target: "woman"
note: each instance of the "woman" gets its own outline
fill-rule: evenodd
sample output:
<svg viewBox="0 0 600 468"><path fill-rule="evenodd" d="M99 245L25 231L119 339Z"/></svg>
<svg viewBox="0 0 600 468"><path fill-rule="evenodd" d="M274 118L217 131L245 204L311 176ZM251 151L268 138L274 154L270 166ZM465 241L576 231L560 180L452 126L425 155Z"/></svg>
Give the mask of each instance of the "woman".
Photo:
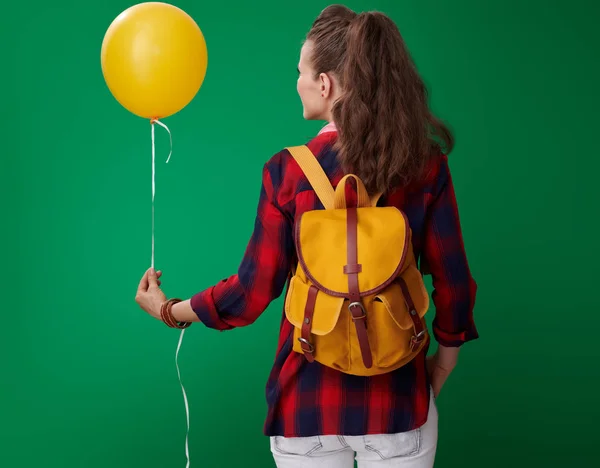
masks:
<svg viewBox="0 0 600 468"><path fill-rule="evenodd" d="M453 147L450 132L428 110L425 89L395 24L381 13L356 13L340 5L327 7L315 21L301 50L297 88L304 110L304 118L329 122L308 145L326 172L334 187L348 171L360 175L370 193L383 192L379 206L395 206L406 213L413 232L413 251L432 274L436 312L432 329L440 348L426 360L427 348L408 364L395 371L374 377L349 376L314 362L309 364L302 354L292 352L292 324L282 320L276 358L267 385L268 416L264 427L278 468L314 467L352 468L355 457L360 467L433 467L437 441L437 411L434 401L457 361L459 346L478 337L472 315L476 289L465 255L454 192L446 155ZM159 288L159 273L149 270L141 280L136 300L146 312L172 326L185 326L198 321L211 328L223 330L249 325L282 293L295 262L293 220L306 211L323 208L302 171L286 149L275 155L265 166L255 228L237 274L184 301L168 300Z"/></svg>

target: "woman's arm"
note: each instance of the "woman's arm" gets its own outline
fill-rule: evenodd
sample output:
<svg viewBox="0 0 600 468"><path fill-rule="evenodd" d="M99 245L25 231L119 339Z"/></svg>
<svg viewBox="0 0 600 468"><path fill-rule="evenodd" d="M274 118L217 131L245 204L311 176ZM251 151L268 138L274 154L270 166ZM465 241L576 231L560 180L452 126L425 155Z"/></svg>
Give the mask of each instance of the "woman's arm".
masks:
<svg viewBox="0 0 600 468"><path fill-rule="evenodd" d="M459 350L462 344L479 337L474 321L473 315L477 286L471 275L464 247L456 198L447 159L444 155L436 181L435 198L429 208L425 232L423 255L432 277L434 291L432 295L436 310L432 326L434 335L439 345L437 352L427 360L435 396L437 396L446 379L457 363Z"/></svg>
<svg viewBox="0 0 600 468"><path fill-rule="evenodd" d="M189 299L176 304L172 308L172 314L176 321L181 322L198 322L199 320L198 316L195 313L190 304L190 300Z"/></svg>
<svg viewBox="0 0 600 468"><path fill-rule="evenodd" d="M473 315L477 286L470 271L464 247L457 203L447 160L444 155L436 181L435 198L429 206L425 231L423 254L432 276L433 291L432 296L436 310L433 325L434 335L439 344L445 347L459 347L466 342L478 338L478 333L475 326Z"/></svg>
<svg viewBox="0 0 600 468"><path fill-rule="evenodd" d="M189 299L173 306L172 313L176 321L201 322L212 329L225 330L248 325L254 322L266 309L271 302L281 295L289 274L294 251L292 225L277 202L277 193L268 164L263 171L263 178L254 229L237 273L209 288L196 294Z"/></svg>

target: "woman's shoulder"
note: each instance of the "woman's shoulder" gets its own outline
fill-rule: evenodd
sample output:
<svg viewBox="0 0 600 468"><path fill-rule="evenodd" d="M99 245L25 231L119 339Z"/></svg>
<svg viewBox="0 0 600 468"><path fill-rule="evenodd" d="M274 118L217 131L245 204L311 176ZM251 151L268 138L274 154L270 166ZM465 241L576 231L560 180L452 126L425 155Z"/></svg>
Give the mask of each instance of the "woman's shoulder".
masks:
<svg viewBox="0 0 600 468"><path fill-rule="evenodd" d="M423 179L428 183L434 183L438 181L440 177L446 178L449 172L448 161L448 155L440 150L435 150L432 154L427 164Z"/></svg>
<svg viewBox="0 0 600 468"><path fill-rule="evenodd" d="M291 144L281 149L271 157L267 163L267 165L274 166L284 164L293 158L288 149L289 147L302 146L306 146L318 159L323 153L331 148L337 137L337 133L333 132L323 132L325 133L320 133L313 137L301 143Z"/></svg>
<svg viewBox="0 0 600 468"><path fill-rule="evenodd" d="M303 173L300 167L293 157L288 148L298 146L306 146L321 163L327 164L324 158L329 154L337 135L335 132L325 132L319 134L304 142L299 144L292 144L287 147L281 149L276 153L266 162L265 167L269 172L272 177L282 182L284 175L286 179L296 179L302 177Z"/></svg>
<svg viewBox="0 0 600 468"><path fill-rule="evenodd" d="M421 193L435 193L439 191L439 188L445 184L449 176L448 157L444 152L437 150L431 153L419 177L412 180L406 185L399 186L394 191L416 194Z"/></svg>

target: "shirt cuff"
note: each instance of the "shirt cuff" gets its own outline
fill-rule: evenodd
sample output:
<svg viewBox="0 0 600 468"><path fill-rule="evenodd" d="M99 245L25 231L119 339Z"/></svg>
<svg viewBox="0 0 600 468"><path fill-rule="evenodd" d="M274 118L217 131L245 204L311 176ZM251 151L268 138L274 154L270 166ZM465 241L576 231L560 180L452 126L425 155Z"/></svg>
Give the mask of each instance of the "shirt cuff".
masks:
<svg viewBox="0 0 600 468"><path fill-rule="evenodd" d="M190 300L190 305L193 310L199 319L206 327L218 330L225 330L233 328L223 321L222 321L217 310L213 294L214 286L192 296Z"/></svg>
<svg viewBox="0 0 600 468"><path fill-rule="evenodd" d="M460 347L465 343L479 338L479 334L474 325L466 330L458 332L449 332L442 330L434 324L433 327L433 333L436 340L440 345L447 347Z"/></svg>

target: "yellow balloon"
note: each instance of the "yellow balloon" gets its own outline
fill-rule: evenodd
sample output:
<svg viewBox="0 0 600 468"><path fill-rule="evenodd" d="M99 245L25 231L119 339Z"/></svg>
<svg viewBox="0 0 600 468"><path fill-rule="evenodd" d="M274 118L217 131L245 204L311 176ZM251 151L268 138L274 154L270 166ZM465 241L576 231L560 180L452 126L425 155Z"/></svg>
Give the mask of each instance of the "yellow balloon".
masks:
<svg viewBox="0 0 600 468"><path fill-rule="evenodd" d="M101 65L104 78L109 89L117 101L129 111L143 118L154 119L165 118L178 112L190 103L200 89L205 77L207 65L207 48L203 33L195 22L187 13L172 5L160 2L148 2L133 6L122 12L110 25L104 37L101 52Z"/></svg>

